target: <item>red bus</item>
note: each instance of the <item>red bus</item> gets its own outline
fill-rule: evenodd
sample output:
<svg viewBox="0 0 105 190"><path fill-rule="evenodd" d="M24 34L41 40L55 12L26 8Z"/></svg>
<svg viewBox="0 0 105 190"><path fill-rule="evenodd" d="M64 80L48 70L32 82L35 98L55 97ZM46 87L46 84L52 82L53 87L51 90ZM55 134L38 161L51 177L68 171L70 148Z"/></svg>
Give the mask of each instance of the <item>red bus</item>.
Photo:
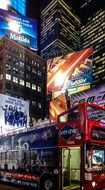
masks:
<svg viewBox="0 0 105 190"><path fill-rule="evenodd" d="M105 189L105 108L101 106L92 103L88 103L84 102L79 104L71 109L59 115L58 120L59 137L58 142L58 146L61 151L60 168L59 168L61 175L59 175L59 180L60 184L59 189L64 189L62 190L71 189L96 190L101 189L99 190Z"/></svg>
<svg viewBox="0 0 105 190"><path fill-rule="evenodd" d="M101 106L91 103L80 103L76 106L66 111L58 116L58 121L57 125L53 124L45 124L42 126L33 128L25 132L21 132L13 134L0 137L0 180L11 183L16 184L28 186L35 189L40 190L88 190L104 190L105 188L105 108Z"/></svg>

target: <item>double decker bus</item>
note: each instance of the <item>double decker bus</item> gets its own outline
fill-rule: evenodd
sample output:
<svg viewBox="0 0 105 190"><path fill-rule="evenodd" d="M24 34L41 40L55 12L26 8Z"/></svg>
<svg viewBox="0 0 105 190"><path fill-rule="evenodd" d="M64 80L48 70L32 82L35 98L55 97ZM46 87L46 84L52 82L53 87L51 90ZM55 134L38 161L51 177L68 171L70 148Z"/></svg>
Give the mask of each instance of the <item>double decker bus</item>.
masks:
<svg viewBox="0 0 105 190"><path fill-rule="evenodd" d="M24 132L17 133L0 137L0 180L14 184L25 185L33 188L39 190L88 190L105 190L105 108L96 104L91 103L83 102L66 111L58 116L58 120L57 124L49 124L34 128L31 129Z"/></svg>
<svg viewBox="0 0 105 190"><path fill-rule="evenodd" d="M58 137L58 145L60 152L61 150L60 168L61 172L61 176L59 175L61 179L61 181L59 178L60 185L59 189L63 189L64 190L68 189L95 190L105 190L105 107L100 106L97 104L89 103L85 102L79 104L71 109L59 115L58 120L58 130L59 128Z"/></svg>

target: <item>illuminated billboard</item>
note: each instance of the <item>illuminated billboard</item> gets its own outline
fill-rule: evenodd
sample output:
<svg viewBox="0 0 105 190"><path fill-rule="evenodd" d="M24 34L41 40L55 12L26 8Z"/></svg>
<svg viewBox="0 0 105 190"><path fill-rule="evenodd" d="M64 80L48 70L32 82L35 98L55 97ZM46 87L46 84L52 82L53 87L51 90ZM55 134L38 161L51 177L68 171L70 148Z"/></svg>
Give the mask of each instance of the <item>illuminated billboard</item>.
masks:
<svg viewBox="0 0 105 190"><path fill-rule="evenodd" d="M23 129L28 127L29 125L29 102L19 99L9 96L1 94L0 95L0 128L1 126L0 131L1 129L0 134L1 132L6 133L11 132L11 131Z"/></svg>
<svg viewBox="0 0 105 190"><path fill-rule="evenodd" d="M0 9L9 10L10 2L10 0L0 0Z"/></svg>
<svg viewBox="0 0 105 190"><path fill-rule="evenodd" d="M37 24L36 20L28 18L28 17L21 16L13 13L11 13L7 11L0 9L0 37L5 36L9 37L10 39L15 41L21 44L21 45L25 45L27 47L37 50Z"/></svg>
<svg viewBox="0 0 105 190"><path fill-rule="evenodd" d="M83 102L85 101L89 102L96 103L103 105L105 105L105 84L101 84L99 85L98 85L90 89L77 93L73 95L72 94L71 102L71 106L77 105L79 102Z"/></svg>
<svg viewBox="0 0 105 190"><path fill-rule="evenodd" d="M47 74L47 91L48 93L60 91L64 91L67 89L69 90L71 94L75 93L82 90L86 89L86 85L88 89L89 88L92 81L92 65L93 61L92 58L93 50L92 48L88 48L76 52L70 53L64 56L53 58L55 59L48 60Z"/></svg>

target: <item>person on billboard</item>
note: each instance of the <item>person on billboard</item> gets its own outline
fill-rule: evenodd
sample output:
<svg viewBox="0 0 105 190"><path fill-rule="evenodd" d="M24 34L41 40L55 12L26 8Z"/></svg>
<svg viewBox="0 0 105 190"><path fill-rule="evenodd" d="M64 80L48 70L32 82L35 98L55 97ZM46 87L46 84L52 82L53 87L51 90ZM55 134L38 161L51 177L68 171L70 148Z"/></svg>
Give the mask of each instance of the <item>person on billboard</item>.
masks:
<svg viewBox="0 0 105 190"><path fill-rule="evenodd" d="M12 105L9 105L8 115L8 119L9 125L13 125L14 116L13 112L14 112Z"/></svg>
<svg viewBox="0 0 105 190"><path fill-rule="evenodd" d="M65 96L67 107L68 110L71 106L70 105L70 95L68 94L68 90L66 90L65 95Z"/></svg>
<svg viewBox="0 0 105 190"><path fill-rule="evenodd" d="M24 115L21 109L21 107L19 107L19 126L22 127L23 125L23 121Z"/></svg>
<svg viewBox="0 0 105 190"><path fill-rule="evenodd" d="M4 117L5 125L9 124L8 123L9 114L9 110L8 105L5 105L5 107L2 106L2 110L4 111Z"/></svg>
<svg viewBox="0 0 105 190"><path fill-rule="evenodd" d="M16 106L14 106L14 120L13 124L15 127L15 124L18 128L19 124L19 114L18 107Z"/></svg>
<svg viewBox="0 0 105 190"><path fill-rule="evenodd" d="M27 114L26 110L24 110L23 115L23 126L26 127L27 127Z"/></svg>

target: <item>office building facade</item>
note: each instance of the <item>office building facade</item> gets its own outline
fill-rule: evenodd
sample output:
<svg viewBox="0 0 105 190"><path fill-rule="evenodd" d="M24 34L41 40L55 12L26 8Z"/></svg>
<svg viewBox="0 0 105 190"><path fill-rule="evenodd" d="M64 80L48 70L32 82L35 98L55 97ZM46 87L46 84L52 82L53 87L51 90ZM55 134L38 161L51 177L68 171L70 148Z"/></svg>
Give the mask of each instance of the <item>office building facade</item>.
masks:
<svg viewBox="0 0 105 190"><path fill-rule="evenodd" d="M30 119L33 120L33 119L37 120L41 118L44 118L45 110L45 103L46 83L46 63L42 58L37 55L36 55L31 51L6 37L3 37L0 41L0 93L6 94L14 97L19 98L26 100L30 102Z"/></svg>
<svg viewBox="0 0 105 190"><path fill-rule="evenodd" d="M70 2L63 0L45 0L41 1L41 28L40 37L41 41L40 45L41 49L40 48L41 56L46 59L52 58L57 56L62 55L74 50L78 50L80 45L80 36L79 34L80 20L73 8L70 6Z"/></svg>
<svg viewBox="0 0 105 190"><path fill-rule="evenodd" d="M82 47L84 48L89 47L93 47L93 85L96 85L105 81L105 1L95 0L81 0L81 35Z"/></svg>

